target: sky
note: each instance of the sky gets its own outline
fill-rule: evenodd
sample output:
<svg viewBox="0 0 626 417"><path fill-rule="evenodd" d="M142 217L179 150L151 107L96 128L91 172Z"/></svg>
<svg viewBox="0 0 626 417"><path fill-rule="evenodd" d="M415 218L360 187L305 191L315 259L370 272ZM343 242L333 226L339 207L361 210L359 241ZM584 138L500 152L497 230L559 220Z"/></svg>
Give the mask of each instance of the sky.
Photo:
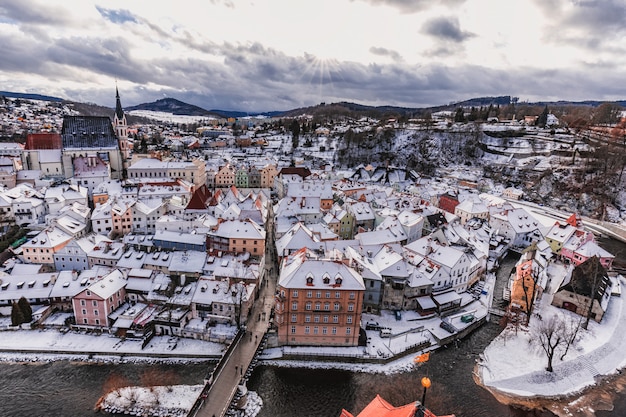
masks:
<svg viewBox="0 0 626 417"><path fill-rule="evenodd" d="M3 0L0 4L0 90L43 94L114 107L116 84L125 107L171 97L208 109L236 110L253 112L287 110L319 104L346 101L369 105L391 105L409 107L425 107L447 104L475 97L511 95L523 101L584 100L588 99L608 101L626 98L626 45L622 41L626 33L626 2L622 0L264 0L186 0L168 1L138 0Z"/></svg>

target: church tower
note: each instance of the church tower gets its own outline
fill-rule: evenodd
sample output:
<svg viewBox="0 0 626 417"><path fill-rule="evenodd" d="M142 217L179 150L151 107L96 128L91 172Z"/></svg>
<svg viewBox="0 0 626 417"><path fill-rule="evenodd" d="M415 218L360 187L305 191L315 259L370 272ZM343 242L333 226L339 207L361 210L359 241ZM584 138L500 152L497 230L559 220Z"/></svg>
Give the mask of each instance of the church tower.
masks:
<svg viewBox="0 0 626 417"><path fill-rule="evenodd" d="M122 108L118 89L116 85L116 106L113 125L115 131L118 139L120 151L122 158L123 171L124 171L123 177L125 177L128 166L128 161L130 157L130 152L128 138L128 129L126 117Z"/></svg>

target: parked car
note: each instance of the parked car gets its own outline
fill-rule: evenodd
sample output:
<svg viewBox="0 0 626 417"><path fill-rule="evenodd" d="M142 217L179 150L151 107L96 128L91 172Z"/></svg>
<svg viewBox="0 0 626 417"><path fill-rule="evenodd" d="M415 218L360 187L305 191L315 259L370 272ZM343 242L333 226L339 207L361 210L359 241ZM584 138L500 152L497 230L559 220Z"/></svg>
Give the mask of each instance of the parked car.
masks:
<svg viewBox="0 0 626 417"><path fill-rule="evenodd" d="M380 326L378 322L374 321L367 321L365 326L366 330L379 330L381 326Z"/></svg>
<svg viewBox="0 0 626 417"><path fill-rule="evenodd" d="M392 333L390 328L380 328L380 337L383 338L390 338Z"/></svg>

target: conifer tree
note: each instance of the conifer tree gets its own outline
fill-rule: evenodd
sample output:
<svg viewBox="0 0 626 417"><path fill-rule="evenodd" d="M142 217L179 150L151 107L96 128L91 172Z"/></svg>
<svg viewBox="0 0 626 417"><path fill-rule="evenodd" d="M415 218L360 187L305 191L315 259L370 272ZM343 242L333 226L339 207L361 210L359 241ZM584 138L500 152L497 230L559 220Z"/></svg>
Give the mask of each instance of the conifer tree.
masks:
<svg viewBox="0 0 626 417"><path fill-rule="evenodd" d="M21 297L18 301L18 306L23 316L23 321L24 323L28 323L32 321L32 307L31 307L29 302L28 301L25 297Z"/></svg>
<svg viewBox="0 0 626 417"><path fill-rule="evenodd" d="M12 305L11 318L11 322L12 326L18 326L24 322L24 316L21 310L16 302L15 301Z"/></svg>

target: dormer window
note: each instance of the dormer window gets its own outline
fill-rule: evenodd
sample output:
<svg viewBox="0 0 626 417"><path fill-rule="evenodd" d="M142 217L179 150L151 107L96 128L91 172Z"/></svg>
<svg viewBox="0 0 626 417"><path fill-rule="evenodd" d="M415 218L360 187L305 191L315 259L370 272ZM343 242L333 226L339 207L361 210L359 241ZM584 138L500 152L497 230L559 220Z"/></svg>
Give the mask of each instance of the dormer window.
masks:
<svg viewBox="0 0 626 417"><path fill-rule="evenodd" d="M310 286L313 285L313 275L309 273L306 278L306 284Z"/></svg>
<svg viewBox="0 0 626 417"><path fill-rule="evenodd" d="M326 277L323 278L324 285L325 284L329 284L330 280L330 278L326 276Z"/></svg>
<svg viewBox="0 0 626 417"><path fill-rule="evenodd" d="M335 284L337 285L341 285L342 283L342 278L340 277L336 277L335 280Z"/></svg>

